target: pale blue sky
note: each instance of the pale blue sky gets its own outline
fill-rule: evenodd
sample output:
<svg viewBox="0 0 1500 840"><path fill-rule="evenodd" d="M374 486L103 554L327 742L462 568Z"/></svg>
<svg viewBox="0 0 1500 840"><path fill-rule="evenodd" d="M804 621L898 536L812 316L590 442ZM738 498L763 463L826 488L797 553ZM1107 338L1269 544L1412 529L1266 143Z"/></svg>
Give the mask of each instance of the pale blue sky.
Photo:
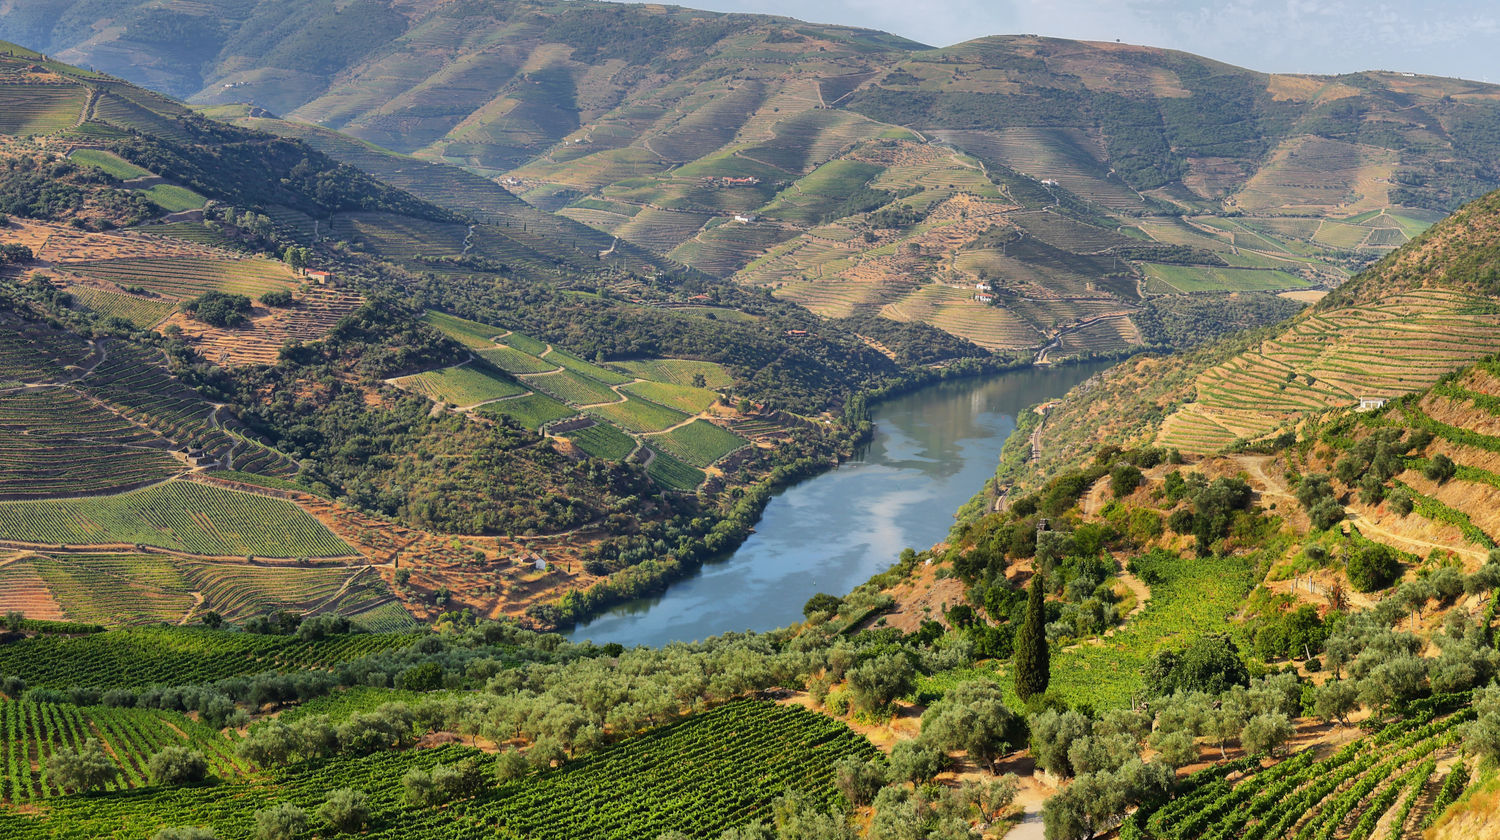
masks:
<svg viewBox="0 0 1500 840"><path fill-rule="evenodd" d="M1492 0L1455 0L1383 2L1379 0L1116 0L1107 3L1082 0L753 0L675 0L679 5L716 10L779 14L817 22L863 26L892 32L939 47L991 34L1033 33L1058 37L1122 41L1180 49L1261 71L1332 73L1384 69L1500 82L1500 4Z"/></svg>

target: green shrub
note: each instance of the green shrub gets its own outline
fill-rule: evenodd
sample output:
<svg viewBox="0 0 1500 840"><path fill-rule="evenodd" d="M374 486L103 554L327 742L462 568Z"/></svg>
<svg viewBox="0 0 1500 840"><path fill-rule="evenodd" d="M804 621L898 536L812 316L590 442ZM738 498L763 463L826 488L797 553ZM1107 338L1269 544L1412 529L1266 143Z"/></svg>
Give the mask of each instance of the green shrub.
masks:
<svg viewBox="0 0 1500 840"><path fill-rule="evenodd" d="M1393 549L1382 544L1367 543L1354 550L1347 562L1347 570L1350 581L1357 591L1367 593L1381 590L1390 586L1401 573L1401 565Z"/></svg>

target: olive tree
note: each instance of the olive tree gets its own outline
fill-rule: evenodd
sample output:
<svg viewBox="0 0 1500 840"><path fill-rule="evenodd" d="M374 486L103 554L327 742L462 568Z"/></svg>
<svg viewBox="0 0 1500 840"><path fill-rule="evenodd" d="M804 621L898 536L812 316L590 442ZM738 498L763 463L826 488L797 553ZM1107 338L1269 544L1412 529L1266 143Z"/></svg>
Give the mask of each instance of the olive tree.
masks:
<svg viewBox="0 0 1500 840"><path fill-rule="evenodd" d="M48 760L46 766L49 777L61 788L76 792L88 792L100 789L118 776L119 769L106 753L97 739L89 738L77 750L63 749L56 752Z"/></svg>

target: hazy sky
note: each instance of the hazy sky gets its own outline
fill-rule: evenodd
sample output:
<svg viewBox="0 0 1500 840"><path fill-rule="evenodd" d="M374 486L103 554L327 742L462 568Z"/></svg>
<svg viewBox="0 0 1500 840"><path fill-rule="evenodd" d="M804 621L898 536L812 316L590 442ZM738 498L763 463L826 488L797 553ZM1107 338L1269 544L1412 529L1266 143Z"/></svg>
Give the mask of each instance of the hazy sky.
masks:
<svg viewBox="0 0 1500 840"><path fill-rule="evenodd" d="M1492 0L1397 0L1218 0L883 0L673 0L678 5L716 10L779 14L817 22L863 26L892 32L939 47L986 35L1024 33L1096 40L1115 40L1180 49L1262 71L1332 73L1371 69L1396 70L1500 82L1500 4Z"/></svg>

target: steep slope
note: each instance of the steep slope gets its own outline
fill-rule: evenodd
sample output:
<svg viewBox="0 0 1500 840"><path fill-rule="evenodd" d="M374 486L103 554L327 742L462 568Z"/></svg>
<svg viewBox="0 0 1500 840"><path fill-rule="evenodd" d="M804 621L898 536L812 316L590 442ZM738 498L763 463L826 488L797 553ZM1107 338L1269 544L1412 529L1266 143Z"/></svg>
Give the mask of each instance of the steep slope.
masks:
<svg viewBox="0 0 1500 840"><path fill-rule="evenodd" d="M1156 444L1196 453L1213 452L1238 441L1262 438L1318 412L1358 406L1362 400L1383 401L1424 390L1454 369L1500 350L1500 317L1493 303L1495 273L1500 264L1495 243L1500 220L1500 192L1472 202L1282 326L1240 336L1190 354L1133 360L1070 393L1050 412L1041 435L1040 466L1047 470L1078 462L1102 443Z"/></svg>

